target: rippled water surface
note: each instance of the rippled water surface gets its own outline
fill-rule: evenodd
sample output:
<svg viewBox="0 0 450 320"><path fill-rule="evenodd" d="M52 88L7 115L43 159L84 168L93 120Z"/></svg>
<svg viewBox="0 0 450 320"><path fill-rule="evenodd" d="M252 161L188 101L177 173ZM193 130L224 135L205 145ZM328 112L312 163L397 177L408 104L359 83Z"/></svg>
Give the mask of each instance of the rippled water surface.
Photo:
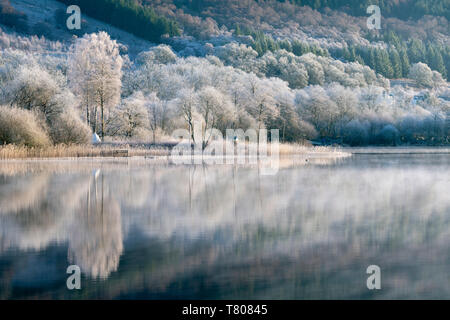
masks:
<svg viewBox="0 0 450 320"><path fill-rule="evenodd" d="M283 160L277 175L264 177L255 167L217 166L179 166L147 161L50 161L28 162L12 161L0 163L0 299L32 298L87 299L131 298L150 299L188 298L193 299L341 299L450 298L450 154L361 154L338 160ZM366 286L366 268L373 264L380 266L382 275L382 290L369 291ZM77 264L82 270L81 290L70 291L66 288L67 266Z"/></svg>

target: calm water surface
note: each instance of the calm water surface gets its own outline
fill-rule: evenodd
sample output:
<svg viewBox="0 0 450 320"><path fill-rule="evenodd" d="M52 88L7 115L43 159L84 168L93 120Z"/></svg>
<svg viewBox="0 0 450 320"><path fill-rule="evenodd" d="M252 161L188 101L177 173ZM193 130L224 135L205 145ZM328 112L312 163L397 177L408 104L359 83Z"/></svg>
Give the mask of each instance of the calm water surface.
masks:
<svg viewBox="0 0 450 320"><path fill-rule="evenodd" d="M41 299L167 299L178 298L201 299L361 299L450 298L450 154L364 154L338 160L282 161L281 169L276 176L261 176L257 168L226 166L179 166L146 162L80 161L0 162L0 299L34 298ZM80 266L82 273L82 290L70 292L66 287L66 268L73 264ZM366 286L366 268L373 263L381 267L382 290L370 292Z"/></svg>

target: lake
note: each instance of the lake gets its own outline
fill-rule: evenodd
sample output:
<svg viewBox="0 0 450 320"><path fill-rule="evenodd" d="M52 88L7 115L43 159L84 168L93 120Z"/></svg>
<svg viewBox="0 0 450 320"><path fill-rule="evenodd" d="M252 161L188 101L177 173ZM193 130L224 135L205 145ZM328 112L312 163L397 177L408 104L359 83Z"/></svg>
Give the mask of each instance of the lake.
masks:
<svg viewBox="0 0 450 320"><path fill-rule="evenodd" d="M271 176L261 175L256 166L207 165L173 165L163 162L142 160L60 160L0 162L0 299L349 299L450 299L450 154L416 152L407 154L362 152L342 159L282 159L278 174ZM67 290L67 268L70 264L79 266L82 273L81 290ZM375 264L381 269L381 290L368 290L366 268Z"/></svg>

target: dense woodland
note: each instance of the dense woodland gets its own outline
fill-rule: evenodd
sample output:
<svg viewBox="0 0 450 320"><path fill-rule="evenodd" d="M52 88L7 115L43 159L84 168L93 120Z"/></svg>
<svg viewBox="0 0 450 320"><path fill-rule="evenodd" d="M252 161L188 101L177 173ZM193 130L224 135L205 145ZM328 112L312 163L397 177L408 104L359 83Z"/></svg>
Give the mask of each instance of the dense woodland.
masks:
<svg viewBox="0 0 450 320"><path fill-rule="evenodd" d="M315 9L319 9L327 7L334 9L343 9L354 15L366 15L366 8L370 5L378 5L382 11L389 16L394 16L402 19L417 18L427 15L438 15L448 17L450 16L450 2L447 0L414 0L400 1L378 0L298 0L290 0L290 2L300 5L308 5ZM284 2L284 0L279 1Z"/></svg>
<svg viewBox="0 0 450 320"><path fill-rule="evenodd" d="M228 1L229 10L219 11L225 3L215 5L216 1L106 1L100 12L98 3L78 1L85 13L149 40L162 43L158 45L150 43L137 56L127 54L127 39L115 40L106 32L97 32L59 39L47 39L39 24L30 25L25 14L6 1L1 1L1 22L5 28L0 31L0 142L40 147L55 144L88 143L93 131L106 140L147 141L159 142L168 140L176 128L192 129L194 121L202 121L205 134L208 129L279 129L282 141L295 142L307 140L353 145L444 144L449 143L448 115L450 111L449 72L449 35L437 27L428 39L420 37L421 31L428 32L426 23L417 27L419 37L409 37L407 32L388 30L371 34L362 29L366 19L350 15L350 10L331 10L342 7L342 1L317 2L319 11L292 3L273 1ZM333 23L329 38L320 37L320 27L311 29L308 23L296 24L297 18L312 17L311 26L321 20L324 28ZM430 19L427 14L441 14L440 8L431 1L420 19ZM290 30L281 21L286 8L294 8ZM55 9L44 22L56 25L65 22ZM279 21L271 24L263 18L272 9L277 9ZM409 85L394 86L390 80L400 78ZM445 16L434 16L440 21L447 21ZM239 13L243 5L249 10ZM397 15L393 6L390 15ZM342 19L348 20L346 30ZM383 8L388 8L390 2L386 1ZM89 18L82 23L89 25ZM323 9L326 4L332 9Z"/></svg>
<svg viewBox="0 0 450 320"><path fill-rule="evenodd" d="M133 1L127 0L98 0L94 1L86 0L58 0L68 5L77 5L83 8L83 12L95 18L132 33L148 40L158 42L162 35L175 36L181 34L175 22L158 15L148 6L144 7Z"/></svg>

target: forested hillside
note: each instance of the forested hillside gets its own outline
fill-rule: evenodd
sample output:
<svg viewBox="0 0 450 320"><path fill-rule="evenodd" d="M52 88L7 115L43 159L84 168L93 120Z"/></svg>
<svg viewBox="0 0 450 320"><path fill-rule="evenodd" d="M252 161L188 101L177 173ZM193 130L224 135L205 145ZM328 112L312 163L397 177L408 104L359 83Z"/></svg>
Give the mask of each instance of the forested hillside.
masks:
<svg viewBox="0 0 450 320"><path fill-rule="evenodd" d="M98 0L94 1L88 0L57 0L68 5L77 5L83 8L83 12L95 18L132 33L145 39L155 42L160 42L161 36L165 35L174 36L181 34L175 22L156 14L151 7L144 7L132 0Z"/></svg>
<svg viewBox="0 0 450 320"><path fill-rule="evenodd" d="M238 36L244 35L252 37L246 42L261 56L269 51L274 52L282 48L297 55L311 52L326 56L329 52L334 58L365 64L389 79L407 77L410 64L421 62L429 65L432 69L441 73L445 78L449 77L447 70L450 69L449 15L450 1L426 1L422 0L388 1L332 1L328 0L316 1L235 1L197 0L163 1L141 0L144 5L154 7L157 12L177 20L185 34L192 35L199 39L207 39L222 34L225 28ZM367 7L372 4L380 4L382 18L382 30L370 30L366 27Z"/></svg>
<svg viewBox="0 0 450 320"><path fill-rule="evenodd" d="M418 18L428 15L444 16L448 19L450 15L450 4L449 0L402 0L398 1L390 0L277 0L283 3L288 2L300 6L307 6L318 10L328 8L342 10L354 16L361 16L366 15L366 10L369 5L378 5L383 12L389 17L393 16L401 19ZM209 7L217 5L218 0L180 0L175 2L179 5L184 5L198 12L202 11ZM142 0L145 2L153 2L150 0Z"/></svg>
<svg viewBox="0 0 450 320"><path fill-rule="evenodd" d="M83 17L82 30L70 31L65 27L64 1L45 0L50 9L36 13L38 4L32 0L1 1L0 13L0 87L1 123L0 138L2 142L38 146L62 143L81 143L89 141L89 132L95 132L107 140L167 141L177 128L192 129L193 121L203 122L205 130L216 128L222 132L228 129L279 129L281 141L296 142L307 140L352 145L449 144L450 91L448 81L450 74L450 40L448 18L444 15L449 6L441 7L434 1L426 1L419 17L396 15L405 3L419 7L424 1L381 2L382 14L381 30L369 30L366 25L367 15L351 12L358 9L351 1L283 2L274 0L262 1L249 0L197 1L167 0L115 1L69 1L80 5ZM134 41L132 34L161 44L156 45L146 41ZM129 32L120 34L111 25ZM98 24L92 17L111 24ZM15 123L13 131L8 124Z"/></svg>
<svg viewBox="0 0 450 320"><path fill-rule="evenodd" d="M327 7L333 9L341 9L353 15L366 15L366 8L371 5L378 5L383 12L388 16L394 16L402 19L417 18L423 17L425 15L432 15L443 16L448 19L450 16L450 4L449 0L402 0L398 1L388 0L279 0L280 2L284 2L288 1L298 5L309 6L315 9L322 9ZM202 2L202 0L197 0L194 2Z"/></svg>

